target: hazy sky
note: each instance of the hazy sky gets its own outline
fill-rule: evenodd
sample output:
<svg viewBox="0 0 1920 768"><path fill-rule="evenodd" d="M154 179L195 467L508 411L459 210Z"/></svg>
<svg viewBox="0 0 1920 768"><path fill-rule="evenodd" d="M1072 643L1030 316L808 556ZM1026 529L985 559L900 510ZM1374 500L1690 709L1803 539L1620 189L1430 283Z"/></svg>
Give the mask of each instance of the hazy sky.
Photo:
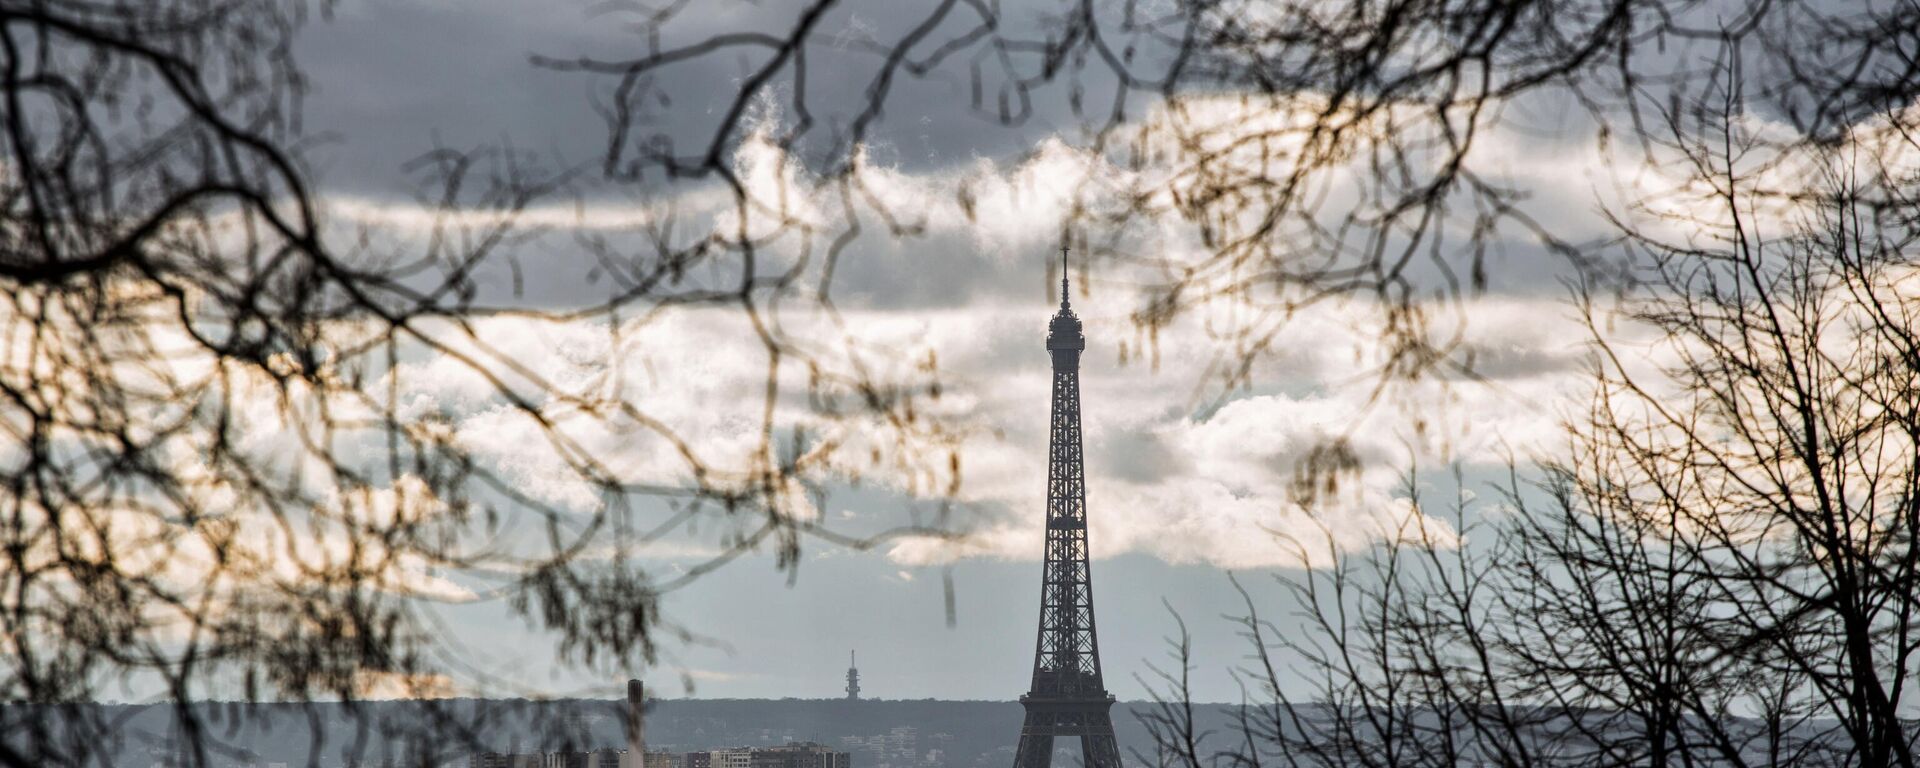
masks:
<svg viewBox="0 0 1920 768"><path fill-rule="evenodd" d="M699 697L837 697L849 650L858 650L868 697L1013 699L1027 688L1037 608L1048 384L1043 338L1052 300L1049 278L1063 207L1085 162L1045 116L1015 130L969 115L955 97L958 84L936 80L905 85L872 148L901 199L923 203L926 234L900 241L872 229L852 247L837 298L856 329L899 344L937 350L952 405L984 425L965 442L965 491L972 542L961 550L910 540L859 553L812 542L791 584L766 554L745 557L666 599L670 619L703 641L675 643L651 678L659 695L684 695L683 675ZM1341 546L1358 547L1404 508L1401 474L1415 458L1426 468L1459 461L1484 513L1495 509L1486 485L1505 457L1552 446L1557 416L1582 391L1583 334L1563 301L1562 266L1519 237L1493 255L1491 292L1462 308L1485 382L1411 390L1402 404L1368 405L1376 347L1366 303L1327 304L1295 320L1279 350L1260 363L1256 385L1214 406L1193 375L1220 351L1195 318L1160 337L1158 366L1120 356L1143 341L1126 319L1138 295L1123 280L1100 277L1073 304L1088 324L1083 380L1096 604L1109 688L1123 698L1139 698L1175 627L1168 604L1185 616L1200 660L1195 693L1203 700L1238 700L1230 669L1247 650L1223 616L1240 610L1227 570L1238 572L1272 618L1285 626L1289 605L1270 579L1298 562L1274 535L1318 536L1318 527L1285 499L1294 464L1319 440L1347 435L1365 464L1365 487L1324 523ZM593 161L605 141L593 80L531 67L529 54L630 56L640 44L615 16L589 12L598 3L501 0L342 0L333 18L305 31L299 51L313 84L305 130L325 138L309 154L342 219L403 230L410 224L403 163L432 147L509 143L561 165ZM763 371L738 327L692 313L667 323L665 337L644 347L658 407L684 416L696 436L720 439L753 425L732 409ZM1548 103L1510 120L1527 128L1487 135L1488 164L1531 192L1530 213L1575 238L1599 233L1590 133ZM549 666L550 640L488 605L449 611L449 626L492 673L546 690L614 696L618 684ZM546 497L566 502L580 495L507 429L490 430L495 405L448 376L414 395L456 416L484 459ZM597 296L567 229L584 225L558 215L552 232L526 246L527 300L565 303ZM599 333L536 331L499 321L485 335L530 365L561 377L605 352ZM821 515L861 530L902 522L911 503L891 492L842 490L830 495ZM663 118L696 127L711 114L697 96L727 90L742 70L722 59L676 72L673 89L693 95ZM787 4L701 0L688 6L684 35L781 19ZM695 561L706 544L695 535L648 558L665 573ZM839 25L886 29L889 3L865 3ZM966 182L980 190L977 222L960 215L951 191ZM616 218L640 202L594 194L588 212ZM956 616L949 627L943 594L950 578ZM1436 470L1430 491L1451 492Z"/></svg>

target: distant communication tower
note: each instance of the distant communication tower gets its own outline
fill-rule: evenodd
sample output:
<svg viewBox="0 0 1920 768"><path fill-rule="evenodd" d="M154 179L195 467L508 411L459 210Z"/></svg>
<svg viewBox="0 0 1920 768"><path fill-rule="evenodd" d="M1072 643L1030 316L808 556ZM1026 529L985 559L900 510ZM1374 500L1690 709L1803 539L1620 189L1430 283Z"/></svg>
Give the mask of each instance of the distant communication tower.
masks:
<svg viewBox="0 0 1920 768"><path fill-rule="evenodd" d="M859 675L857 668L855 652L850 651L850 665L846 675L847 682L846 687L847 701L858 701L860 692Z"/></svg>

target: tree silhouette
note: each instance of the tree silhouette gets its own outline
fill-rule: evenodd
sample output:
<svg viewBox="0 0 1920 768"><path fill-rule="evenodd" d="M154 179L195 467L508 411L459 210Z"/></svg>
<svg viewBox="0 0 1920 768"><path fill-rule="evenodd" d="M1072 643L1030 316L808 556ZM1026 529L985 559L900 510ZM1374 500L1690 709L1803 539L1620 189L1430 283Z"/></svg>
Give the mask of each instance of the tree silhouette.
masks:
<svg viewBox="0 0 1920 768"><path fill-rule="evenodd" d="M747 550L770 549L790 569L805 536L860 547L876 539L835 533L816 512L823 485L874 474L906 491L944 497L959 477L951 424L923 405L940 394L937 367L836 331L819 298L800 290L805 265L758 262L743 211L741 230L623 250L598 241L608 299L566 308L487 298L475 275L519 265L515 246L538 232L521 218L531 204L571 199L580 178L505 148L435 149L411 164L430 223L419 241L394 242L335 218L301 162L303 79L291 48L300 28L332 5L255 0L160 2L0 2L0 211L0 446L0 699L0 754L10 766L107 764L126 743L118 715L80 705L113 690L156 691L174 709L172 759L197 766L230 749L205 698L293 701L514 691L480 666L440 622L439 606L495 601L553 640L556 663L598 671L627 671L654 660L663 640L687 636L660 612L660 596ZM659 414L663 396L622 378L675 311L736 318L746 350L759 352L765 378L735 383L753 396L743 437L722 445ZM582 505L537 492L476 449L476 436L411 396L421 384L454 376L498 407L491 426L523 436L513 449L594 496ZM505 321L546 331L599 328L602 357L584 377L533 368L495 343ZM658 573L641 560L655 543L679 535L698 525L718 553L682 572ZM491 713L450 706L418 721L441 746L484 732ZM898 529L942 536L939 519Z"/></svg>
<svg viewBox="0 0 1920 768"><path fill-rule="evenodd" d="M1464 494L1452 505L1459 536L1426 528L1417 515L1371 554L1327 553L1334 564L1287 583L1304 608L1299 631L1271 624L1251 599L1241 623L1261 662L1243 670L1253 708L1233 743L1216 754L1161 738L1186 764L1824 765L1912 766L1919 734L1898 708L1915 670L1916 534L1920 534L1920 404L1911 385L1920 335L1914 281L1915 144L1904 111L1857 124L1843 146L1781 145L1742 115L1735 68L1720 67L1714 97L1662 113L1666 144L1693 183L1619 218L1638 287L1620 296L1579 292L1594 354L1593 400L1567 424L1566 450L1542 456L1537 488L1519 470L1503 490L1510 513L1490 519L1472 511ZM1180 687L1154 719L1162 733L1178 733ZM1784 195L1775 181L1783 177L1805 182Z"/></svg>

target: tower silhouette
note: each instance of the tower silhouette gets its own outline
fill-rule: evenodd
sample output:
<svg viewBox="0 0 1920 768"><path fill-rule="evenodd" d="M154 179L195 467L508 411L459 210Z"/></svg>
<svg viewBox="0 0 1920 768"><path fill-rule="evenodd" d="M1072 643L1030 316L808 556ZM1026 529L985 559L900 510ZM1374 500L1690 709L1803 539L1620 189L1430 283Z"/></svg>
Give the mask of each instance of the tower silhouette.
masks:
<svg viewBox="0 0 1920 768"><path fill-rule="evenodd" d="M1015 768L1048 768L1055 736L1080 737L1086 768L1119 768L1120 762L1110 714L1114 698L1104 687L1096 635L1089 564L1078 372L1080 356L1086 345L1081 323L1070 308L1066 249L1062 247L1061 306L1051 320L1046 345L1053 363L1046 533L1041 602L1031 688L1021 699L1026 714L1015 756Z"/></svg>
<svg viewBox="0 0 1920 768"><path fill-rule="evenodd" d="M850 651L850 664L846 676L847 684L845 689L848 701L857 701L861 690L859 682L859 674L857 668L857 658L854 651Z"/></svg>

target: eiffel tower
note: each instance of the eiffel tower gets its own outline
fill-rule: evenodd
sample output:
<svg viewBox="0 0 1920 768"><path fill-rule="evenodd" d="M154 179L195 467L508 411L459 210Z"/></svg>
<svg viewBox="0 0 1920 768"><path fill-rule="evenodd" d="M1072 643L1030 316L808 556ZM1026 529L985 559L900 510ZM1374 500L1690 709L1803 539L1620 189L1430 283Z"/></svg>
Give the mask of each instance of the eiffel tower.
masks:
<svg viewBox="0 0 1920 768"><path fill-rule="evenodd" d="M1119 768L1120 762L1110 714L1115 698L1104 689L1096 635L1089 564L1078 374L1079 358L1086 345L1081 323L1070 309L1067 278L1067 249L1062 247L1061 306L1051 320L1046 345L1052 357L1053 370L1046 537L1041 602L1031 688L1021 699L1026 714L1015 757L1015 768L1049 768L1055 736L1080 738L1086 768Z"/></svg>

